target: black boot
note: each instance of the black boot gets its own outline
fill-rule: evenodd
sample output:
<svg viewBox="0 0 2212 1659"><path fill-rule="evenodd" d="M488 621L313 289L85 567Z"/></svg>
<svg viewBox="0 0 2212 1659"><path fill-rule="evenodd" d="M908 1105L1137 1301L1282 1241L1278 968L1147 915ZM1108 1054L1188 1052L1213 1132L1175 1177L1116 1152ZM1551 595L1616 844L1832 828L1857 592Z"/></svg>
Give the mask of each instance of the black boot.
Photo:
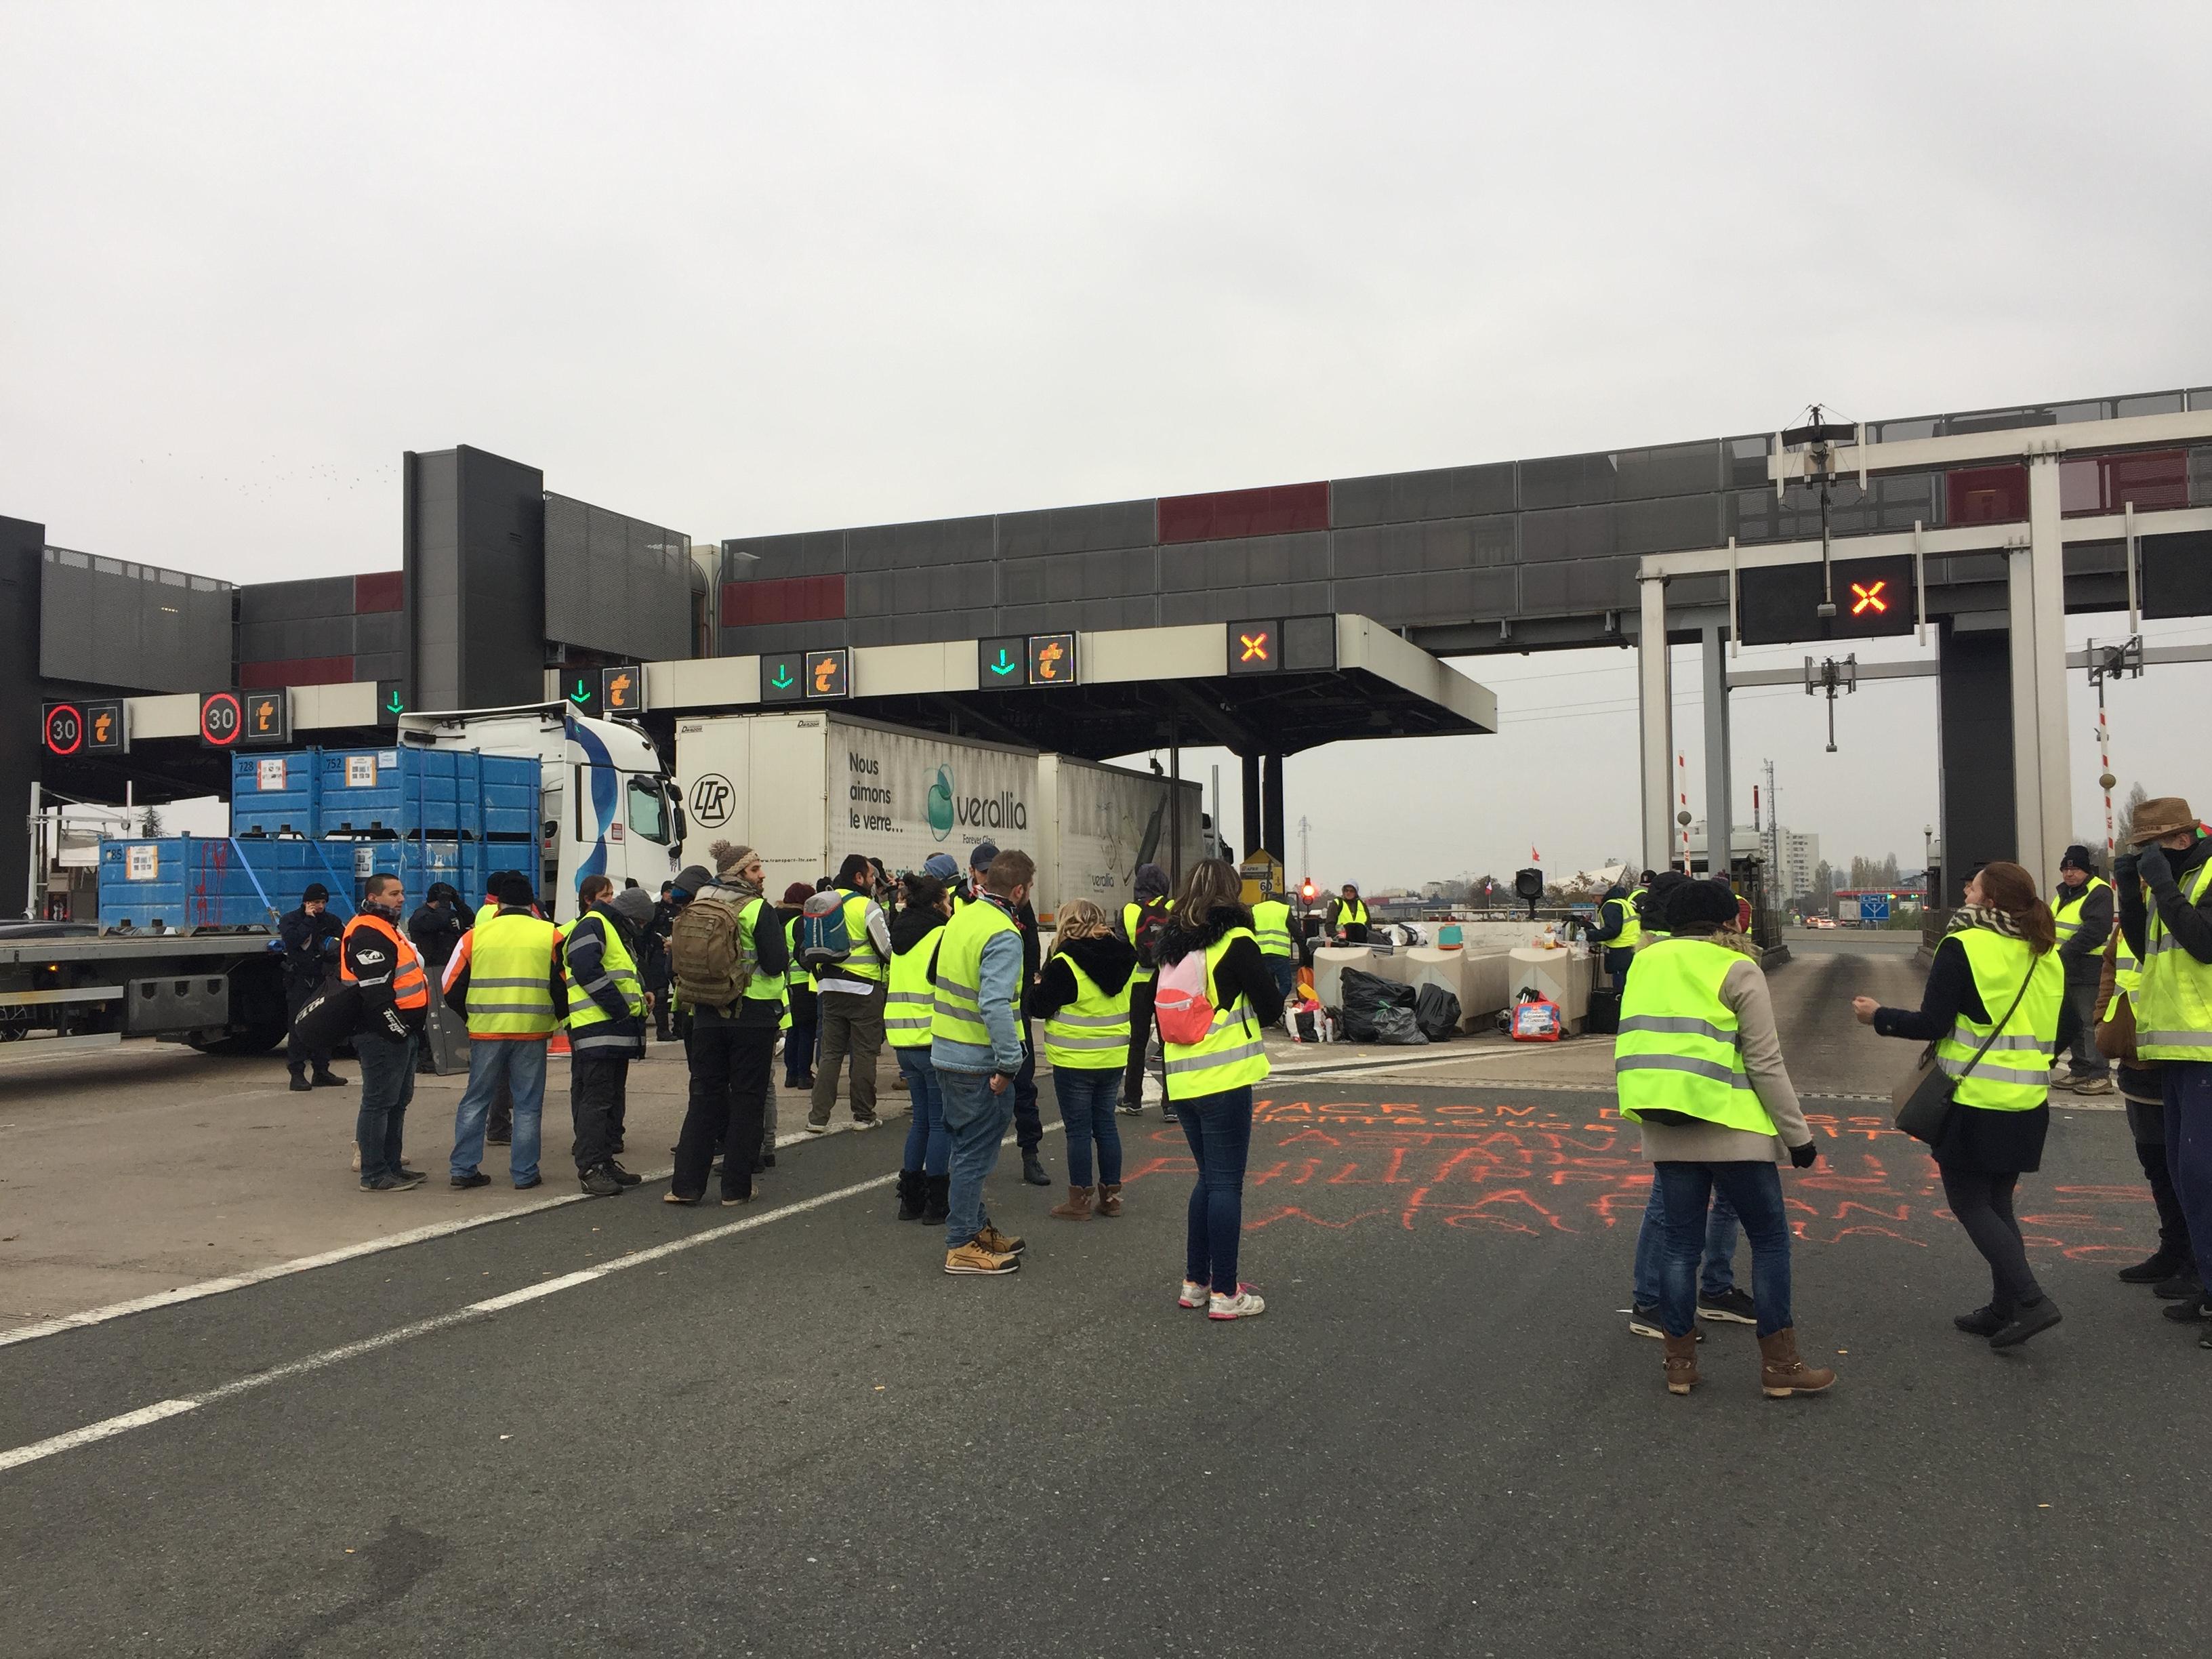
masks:
<svg viewBox="0 0 2212 1659"><path fill-rule="evenodd" d="M289 1074L289 1091L300 1092L310 1091L313 1086L302 1069L292 1069Z"/></svg>
<svg viewBox="0 0 2212 1659"><path fill-rule="evenodd" d="M925 1206L921 1219L927 1224L943 1224L949 1217L949 1175L924 1176Z"/></svg>
<svg viewBox="0 0 2212 1659"><path fill-rule="evenodd" d="M921 1172L902 1170L899 1173L897 1185L898 1204L896 1218L901 1221L923 1220L926 1210L924 1178Z"/></svg>
<svg viewBox="0 0 2212 1659"><path fill-rule="evenodd" d="M1028 1184L1042 1187L1049 1187L1053 1182L1035 1148L1026 1148L1022 1150L1023 1179Z"/></svg>
<svg viewBox="0 0 2212 1659"><path fill-rule="evenodd" d="M2122 1282L2133 1285L2150 1285L2164 1280L2192 1264L2192 1256L2187 1249L2162 1243L2158 1249L2142 1261L2119 1270L2118 1276Z"/></svg>

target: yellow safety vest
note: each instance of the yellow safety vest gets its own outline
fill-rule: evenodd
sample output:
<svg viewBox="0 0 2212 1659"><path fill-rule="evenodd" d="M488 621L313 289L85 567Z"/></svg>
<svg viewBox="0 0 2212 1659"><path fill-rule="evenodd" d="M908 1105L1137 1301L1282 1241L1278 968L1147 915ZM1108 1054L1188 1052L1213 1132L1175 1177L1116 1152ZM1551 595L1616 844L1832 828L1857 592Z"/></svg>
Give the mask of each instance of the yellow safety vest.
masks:
<svg viewBox="0 0 2212 1659"><path fill-rule="evenodd" d="M1290 907L1280 900L1264 899L1252 906L1255 938L1263 956L1285 957L1293 955L1293 945L1289 928Z"/></svg>
<svg viewBox="0 0 2212 1659"><path fill-rule="evenodd" d="M1126 981L1117 993L1109 996L1072 957L1060 955L1073 976L1078 994L1074 1001L1044 1020L1044 1049L1048 1060L1055 1069L1084 1070L1122 1069L1127 1062L1132 1028L1132 983Z"/></svg>
<svg viewBox="0 0 2212 1659"><path fill-rule="evenodd" d="M886 966L866 926L866 911L872 901L866 894L848 894L843 902L843 918L852 951L844 961L822 971L826 977L848 976L864 981L880 981L885 978Z"/></svg>
<svg viewBox="0 0 2212 1659"><path fill-rule="evenodd" d="M2047 1100L2051 1063L2064 993L2064 972L2055 949L2036 957L2027 942L1977 927L1955 935L1966 954L1975 988L1984 1003L1986 1018L1976 1021L1961 1011L1952 1031L1936 1043L1938 1067L1957 1080L1953 1097L1961 1104L1996 1111L2031 1111ZM2020 994L2025 978L2027 993L1977 1063L1973 1057Z"/></svg>
<svg viewBox="0 0 2212 1659"><path fill-rule="evenodd" d="M1347 906L1340 901L1339 926L1343 927L1368 925L1369 914L1364 901L1356 899Z"/></svg>
<svg viewBox="0 0 2212 1659"><path fill-rule="evenodd" d="M788 1031L794 1028L792 993L795 989L811 986L811 976L799 963L798 957L798 933L800 917L793 915L784 925L788 963L784 976L782 989L783 1009L779 1025L780 1030Z"/></svg>
<svg viewBox="0 0 2212 1659"><path fill-rule="evenodd" d="M740 909L738 940L748 975L743 1000L783 1003L787 1000L785 978L768 975L758 971L757 931L763 919L772 927L777 925L776 915L763 896L748 900Z"/></svg>
<svg viewBox="0 0 2212 1659"><path fill-rule="evenodd" d="M1247 1000L1240 994L1230 1006L1217 1009L1207 1036L1195 1045L1164 1043L1166 1092L1170 1101L1206 1097L1265 1081L1271 1073L1259 1024ZM1206 983L1210 995L1220 960L1237 938L1254 939L1250 929L1233 928L1205 952Z"/></svg>
<svg viewBox="0 0 2212 1659"><path fill-rule="evenodd" d="M554 925L531 914L499 912L476 921L469 963L468 1026L471 1038L531 1039L550 1037L558 1028L550 985L558 933Z"/></svg>
<svg viewBox="0 0 2212 1659"><path fill-rule="evenodd" d="M2114 942L2114 994L2103 1010L2101 1018L2108 1022L2116 1018L2120 998L2139 991L2142 977L2138 963L2116 920L2112 936Z"/></svg>
<svg viewBox="0 0 2212 1659"><path fill-rule="evenodd" d="M585 918L580 916L558 930L563 945L562 967L568 994L568 1024L573 1051L587 1052L594 1048L634 1048L637 1039L603 1029L612 1024L614 1018L580 987L567 959L566 945ZM631 1018L642 1019L646 1003L635 963L617 927L603 916L599 918L605 941L602 961L605 973L622 995Z"/></svg>
<svg viewBox="0 0 2212 1659"><path fill-rule="evenodd" d="M939 934L933 978L933 1042L951 1041L986 1048L993 1046L980 999L980 969L985 945L996 935L1019 931L1012 919L1000 906L977 899L962 907ZM1011 1008L1018 1024L1018 1000Z"/></svg>
<svg viewBox="0 0 2212 1659"><path fill-rule="evenodd" d="M2142 1060L2212 1062L2212 965L2198 963L2166 928L2154 900L2149 906L2140 985L2132 995L2137 1030L2137 1054ZM2200 867L2185 894L2191 906L2199 903L2212 884L2212 860Z"/></svg>
<svg viewBox="0 0 2212 1659"><path fill-rule="evenodd" d="M1603 902L1608 908L1618 907L1622 918L1620 931L1614 938L1603 941L1604 947L1608 950L1634 949L1644 933L1633 895L1626 897L1607 899Z"/></svg>
<svg viewBox="0 0 2212 1659"><path fill-rule="evenodd" d="M2055 922L2057 940L2062 947L2077 933L2081 925L2082 910L2088 897L2100 889L2110 890L2110 884L2094 876L2075 893L2062 889L2054 894L2050 902Z"/></svg>
<svg viewBox="0 0 2212 1659"><path fill-rule="evenodd" d="M935 1000L933 972L944 933L943 926L933 928L906 951L895 951L889 967L889 984L885 1015L885 1029L890 1045L896 1048L928 1048L932 1043Z"/></svg>
<svg viewBox="0 0 2212 1659"><path fill-rule="evenodd" d="M1725 976L1746 957L1705 938L1680 938L1646 946L1626 981L1615 1048L1616 1088L1621 1117L1636 1121L1652 1110L1668 1110L1730 1129L1771 1136L1778 1133L1772 1119L1753 1089L1741 1054L1740 1021L1721 996Z"/></svg>

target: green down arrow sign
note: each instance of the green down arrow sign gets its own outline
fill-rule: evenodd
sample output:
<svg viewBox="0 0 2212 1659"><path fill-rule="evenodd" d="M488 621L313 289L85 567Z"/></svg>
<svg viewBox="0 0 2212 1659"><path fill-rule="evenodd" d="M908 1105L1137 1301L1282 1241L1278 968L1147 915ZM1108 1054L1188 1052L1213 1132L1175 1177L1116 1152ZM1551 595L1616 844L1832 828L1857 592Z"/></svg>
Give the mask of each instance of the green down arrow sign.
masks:
<svg viewBox="0 0 2212 1659"><path fill-rule="evenodd" d="M788 690L795 682L787 664L779 664L775 674L770 682L772 687L778 690Z"/></svg>
<svg viewBox="0 0 2212 1659"><path fill-rule="evenodd" d="M580 677L575 688L569 695L569 700L580 707L589 701L592 694L586 688L584 679Z"/></svg>
<svg viewBox="0 0 2212 1659"><path fill-rule="evenodd" d="M1013 660L1006 648L1002 647L997 661L990 665L990 672L1002 676L1009 675L1015 672L1019 665Z"/></svg>

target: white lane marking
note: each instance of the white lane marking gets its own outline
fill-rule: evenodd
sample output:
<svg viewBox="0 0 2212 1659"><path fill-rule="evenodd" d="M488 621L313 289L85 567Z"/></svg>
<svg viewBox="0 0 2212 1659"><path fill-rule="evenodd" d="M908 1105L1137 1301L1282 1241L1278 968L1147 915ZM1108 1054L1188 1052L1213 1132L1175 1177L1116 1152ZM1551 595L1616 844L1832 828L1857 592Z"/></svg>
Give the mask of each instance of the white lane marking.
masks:
<svg viewBox="0 0 2212 1659"><path fill-rule="evenodd" d="M810 1212L858 1194L893 1185L899 1176L896 1171L626 1255L597 1268L579 1271L246 1376L194 1395L165 1401L0 1454L1 1472L216 1402L250 1392L420 1337L489 1316L501 1310L758 1228L786 1217ZM1001 1147L1016 1144L1011 1133L1000 1142ZM1048 1125L1048 1133L1063 1126Z"/></svg>
<svg viewBox="0 0 2212 1659"><path fill-rule="evenodd" d="M0 1452L0 1472L196 1409L199 1401L168 1400L119 1416L105 1419L48 1439Z"/></svg>
<svg viewBox="0 0 2212 1659"><path fill-rule="evenodd" d="M590 1195L580 1192L543 1198L513 1208L452 1218L314 1255L190 1285L0 1332L0 1347L102 1323L131 1315L217 1295L285 1277L573 1204L591 1201ZM827 1138L794 1131L777 1138L778 1151L800 1143ZM673 1169L664 1168L640 1173L647 1183L669 1179ZM828 1134L853 1133L851 1124L833 1125Z"/></svg>

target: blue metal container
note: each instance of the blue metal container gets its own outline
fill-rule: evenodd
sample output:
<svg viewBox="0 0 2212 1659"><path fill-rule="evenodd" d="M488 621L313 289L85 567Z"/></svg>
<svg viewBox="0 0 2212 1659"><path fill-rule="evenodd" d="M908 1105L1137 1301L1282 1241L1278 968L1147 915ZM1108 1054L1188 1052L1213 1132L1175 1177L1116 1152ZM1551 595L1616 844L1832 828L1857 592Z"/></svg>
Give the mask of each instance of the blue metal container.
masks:
<svg viewBox="0 0 2212 1659"><path fill-rule="evenodd" d="M241 836L289 836L311 839L321 834L319 815L320 750L312 750L276 754L235 753L232 769L231 820L233 835Z"/></svg>

